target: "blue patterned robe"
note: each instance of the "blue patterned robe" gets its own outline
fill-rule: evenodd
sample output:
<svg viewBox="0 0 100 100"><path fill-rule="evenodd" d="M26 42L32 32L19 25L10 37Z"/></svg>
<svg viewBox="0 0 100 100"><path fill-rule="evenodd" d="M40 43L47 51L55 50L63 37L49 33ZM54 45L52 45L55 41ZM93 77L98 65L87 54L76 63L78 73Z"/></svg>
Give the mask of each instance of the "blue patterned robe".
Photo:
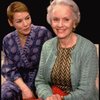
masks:
<svg viewBox="0 0 100 100"><path fill-rule="evenodd" d="M51 38L52 36L51 32L49 30L42 26L36 26L32 24L31 26L31 30L30 34L27 39L24 48L22 48L18 34L16 30L10 33L4 37L3 41L3 45L4 57L4 62L1 71L2 75L4 76L7 81L2 85L1 95L1 99L4 100L20 100L21 94L21 90L19 88L13 81L20 77L23 79L23 80L32 91L35 91L35 85L34 83L35 79L38 69L39 62L40 58L40 55L43 43L47 40Z"/></svg>

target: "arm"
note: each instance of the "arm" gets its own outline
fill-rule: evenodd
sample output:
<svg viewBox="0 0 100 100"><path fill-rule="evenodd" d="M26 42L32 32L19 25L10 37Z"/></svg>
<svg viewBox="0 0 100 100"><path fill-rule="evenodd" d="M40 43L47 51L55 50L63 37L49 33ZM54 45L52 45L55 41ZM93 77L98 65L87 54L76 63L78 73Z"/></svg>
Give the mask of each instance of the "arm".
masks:
<svg viewBox="0 0 100 100"><path fill-rule="evenodd" d="M23 82L22 78L19 78L14 81L17 85L18 85L22 92L22 95L23 99L34 97L35 98L34 94L32 92L27 85Z"/></svg>
<svg viewBox="0 0 100 100"><path fill-rule="evenodd" d="M36 88L36 92L37 92L39 98L41 98L46 99L47 97L52 95L52 91L47 80L43 77L45 77L45 71L44 73L45 69L46 65L45 66L46 59L48 52L46 49L46 48L43 44L43 48L42 48L40 61L38 73L35 81Z"/></svg>
<svg viewBox="0 0 100 100"><path fill-rule="evenodd" d="M3 44L2 45L4 56L4 61L2 65L1 72L1 73L5 78L7 80L13 81L20 77L21 77L20 73L19 73L16 65L15 64L14 60L13 59L14 57L11 51L11 46L9 44L10 39L6 37L6 38L3 39Z"/></svg>
<svg viewBox="0 0 100 100"><path fill-rule="evenodd" d="M17 67L13 59L13 55L11 51L12 48L11 47L9 44L9 40L11 39L5 38L4 37L3 44L4 57L4 61L1 72L2 72L3 75L6 79L11 81L18 85L19 87L22 91L22 95L25 97L32 97L33 95L32 91L28 88L28 87L23 81Z"/></svg>

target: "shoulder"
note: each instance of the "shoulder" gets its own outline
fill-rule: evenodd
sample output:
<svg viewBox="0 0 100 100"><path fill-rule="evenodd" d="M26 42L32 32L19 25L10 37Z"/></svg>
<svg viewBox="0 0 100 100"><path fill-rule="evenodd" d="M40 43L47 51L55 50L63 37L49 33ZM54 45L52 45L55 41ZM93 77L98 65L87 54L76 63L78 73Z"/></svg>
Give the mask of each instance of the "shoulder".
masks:
<svg viewBox="0 0 100 100"><path fill-rule="evenodd" d="M94 45L94 43L90 40L82 36L79 36L81 40L81 42L85 44L86 45Z"/></svg>
<svg viewBox="0 0 100 100"><path fill-rule="evenodd" d="M56 47L57 41L57 37L54 37L46 41L43 45L43 47L50 48L54 47L55 45Z"/></svg>
<svg viewBox="0 0 100 100"><path fill-rule="evenodd" d="M51 39L52 35L51 31L48 30L50 29L48 29L44 26L33 25L32 23L31 31L32 29L31 33L37 34L37 36L42 37L40 36L50 37Z"/></svg>
<svg viewBox="0 0 100 100"><path fill-rule="evenodd" d="M47 30L45 31L49 30L44 26L34 25L32 23L31 28L34 30L39 30L37 31L43 30Z"/></svg>
<svg viewBox="0 0 100 100"><path fill-rule="evenodd" d="M3 41L7 41L6 42L10 40L11 38L12 40L15 35L15 31L13 31L4 36Z"/></svg>
<svg viewBox="0 0 100 100"><path fill-rule="evenodd" d="M96 47L94 43L88 39L80 35L78 35L78 43L77 44L78 48L79 48L84 51L84 50L87 51L94 50L92 49L96 50Z"/></svg>

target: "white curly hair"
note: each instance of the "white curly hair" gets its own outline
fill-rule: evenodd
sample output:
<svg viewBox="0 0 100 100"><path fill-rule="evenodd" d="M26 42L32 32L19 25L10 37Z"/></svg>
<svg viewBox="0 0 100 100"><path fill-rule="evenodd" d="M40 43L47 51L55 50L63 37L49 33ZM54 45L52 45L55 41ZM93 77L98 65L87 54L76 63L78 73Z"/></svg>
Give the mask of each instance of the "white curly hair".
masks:
<svg viewBox="0 0 100 100"><path fill-rule="evenodd" d="M47 21L50 25L51 23L51 18L52 14L51 14L55 5L58 5L63 4L67 6L71 6L73 10L74 17L76 22L76 27L80 21L80 13L78 5L72 0L52 0L54 1L50 2L50 4L47 9Z"/></svg>

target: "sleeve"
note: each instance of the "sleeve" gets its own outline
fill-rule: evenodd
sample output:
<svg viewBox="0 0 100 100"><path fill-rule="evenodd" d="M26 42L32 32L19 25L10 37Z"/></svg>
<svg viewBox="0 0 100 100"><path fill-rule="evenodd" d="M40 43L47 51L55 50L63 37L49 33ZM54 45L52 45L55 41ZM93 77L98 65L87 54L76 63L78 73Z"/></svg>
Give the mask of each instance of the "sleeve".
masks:
<svg viewBox="0 0 100 100"><path fill-rule="evenodd" d="M80 77L80 81L77 88L73 91L67 96L64 97L64 100L98 100L97 97L98 99L98 95L96 93L95 83L98 67L98 58L96 53L96 49L94 45L89 46L88 44L87 46L87 50L83 50L84 54L83 52L82 58L79 58L82 60L81 65L81 75L79 75Z"/></svg>
<svg viewBox="0 0 100 100"><path fill-rule="evenodd" d="M48 82L46 79L46 76L44 72L46 70L45 61L46 63L47 52L48 52L45 48L45 43L44 43L41 53L41 55L39 67L38 73L35 81L36 89L36 91L38 95L38 97L43 99L44 100L49 96L52 95L52 91Z"/></svg>
<svg viewBox="0 0 100 100"><path fill-rule="evenodd" d="M20 73L19 73L16 65L15 64L14 60L13 59L13 55L11 51L11 45L8 44L12 41L12 40L8 38L4 38L3 41L2 45L4 56L4 61L1 68L1 73L5 78L7 80L13 81L20 77L21 77Z"/></svg>

